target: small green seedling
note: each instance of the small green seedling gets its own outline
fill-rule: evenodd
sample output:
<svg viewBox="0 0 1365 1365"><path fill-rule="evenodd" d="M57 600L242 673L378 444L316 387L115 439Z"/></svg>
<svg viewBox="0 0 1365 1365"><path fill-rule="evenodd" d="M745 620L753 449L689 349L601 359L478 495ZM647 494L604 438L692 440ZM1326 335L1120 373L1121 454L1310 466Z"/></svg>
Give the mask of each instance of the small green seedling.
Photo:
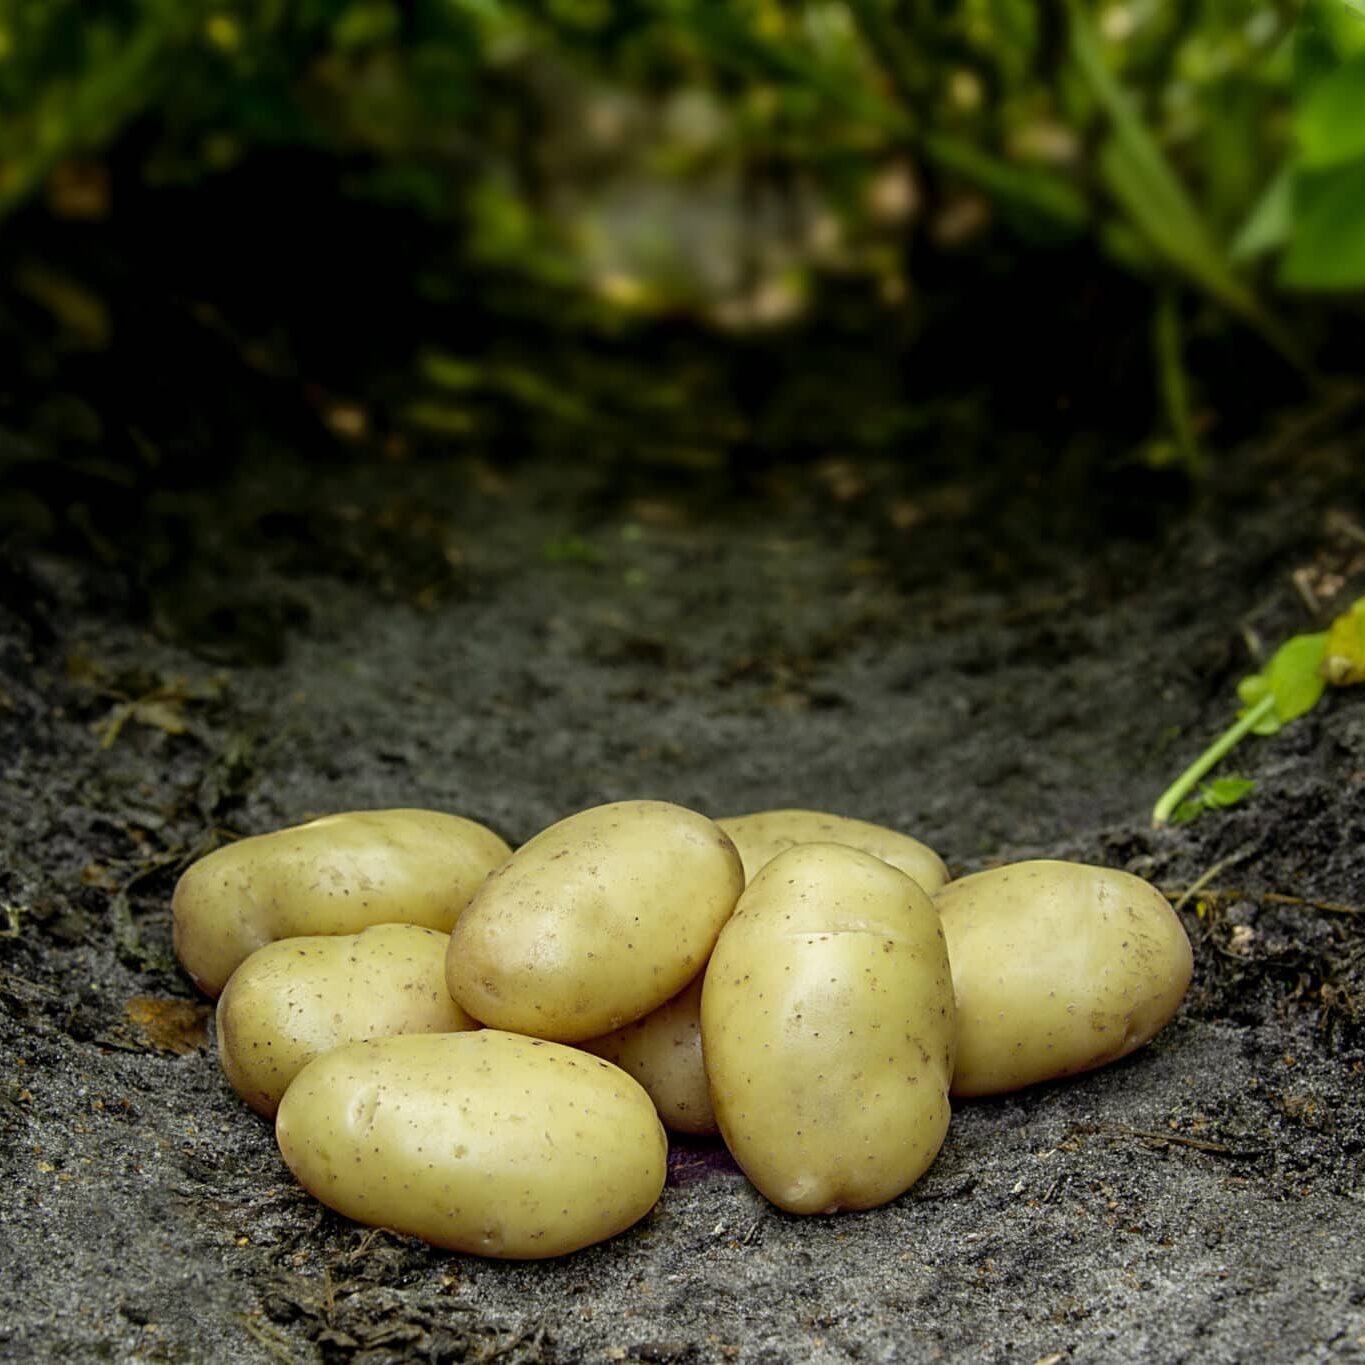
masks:
<svg viewBox="0 0 1365 1365"><path fill-rule="evenodd" d="M1243 705L1234 724L1225 731L1166 790L1153 808L1153 825L1192 819L1203 811L1232 805L1246 796L1255 784L1247 779L1225 779L1207 785L1200 794L1190 796L1203 777L1247 734L1270 735L1315 707L1328 683L1337 686L1365 682L1365 597L1333 621L1328 631L1295 636L1281 645L1261 672L1242 679L1236 688Z"/></svg>

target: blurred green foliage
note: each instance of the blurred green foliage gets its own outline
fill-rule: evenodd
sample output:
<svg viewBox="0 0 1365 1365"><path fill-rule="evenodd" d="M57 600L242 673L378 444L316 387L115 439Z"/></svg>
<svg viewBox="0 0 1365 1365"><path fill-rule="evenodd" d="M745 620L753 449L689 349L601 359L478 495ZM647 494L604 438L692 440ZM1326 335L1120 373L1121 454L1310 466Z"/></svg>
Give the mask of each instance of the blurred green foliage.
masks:
<svg viewBox="0 0 1365 1365"><path fill-rule="evenodd" d="M97 0L0 0L0 219L40 202L59 218L100 218L128 175L150 185L200 185L267 148L307 148L336 158L356 199L404 206L452 229L468 263L508 269L629 311L691 310L730 324L780 323L805 307L815 271L867 278L890 307L914 307L918 242L942 253L1007 255L1025 267L1037 245L1088 244L1097 259L1150 285L1154 353L1174 444L1186 464L1199 458L1182 355L1193 308L1249 326L1294 367L1311 373L1316 358L1296 319L1302 291L1353 291L1365 286L1365 7L1357 0L1192 0L1176 7L1153 0L960 0ZM417 288L437 298L448 285L429 272ZM516 387L508 371L479 382ZM463 385L435 372L437 390Z"/></svg>
<svg viewBox="0 0 1365 1365"><path fill-rule="evenodd" d="M141 170L153 182L191 181L225 170L257 147L301 143L341 153L361 148L393 162L375 182L378 193L391 186L420 199L439 188L421 167L459 132L478 96L484 60L480 19L469 7L426 3L410 9L380 0L302 0L220 4L210 0L121 0L92 4L84 0L0 0L0 208L12 209L39 190L46 176L67 157L105 155L139 122L154 126ZM439 208L439 192L427 207Z"/></svg>

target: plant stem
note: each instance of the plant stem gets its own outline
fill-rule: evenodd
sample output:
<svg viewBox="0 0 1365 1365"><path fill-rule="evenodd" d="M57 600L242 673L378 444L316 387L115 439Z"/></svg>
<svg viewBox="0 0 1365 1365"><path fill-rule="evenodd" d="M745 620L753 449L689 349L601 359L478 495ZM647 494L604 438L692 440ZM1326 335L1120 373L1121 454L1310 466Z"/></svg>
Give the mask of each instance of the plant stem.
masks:
<svg viewBox="0 0 1365 1365"><path fill-rule="evenodd" d="M1167 822L1179 804L1205 775L1250 731L1274 710L1275 700L1273 693L1268 693L1221 735L1190 765L1160 797L1152 811L1152 823L1156 827Z"/></svg>
<svg viewBox="0 0 1365 1365"><path fill-rule="evenodd" d="M1183 361L1178 301L1174 287L1167 283L1158 292L1154 326L1154 339L1161 392L1182 465L1189 476L1197 477L1205 473L1203 453L1194 434L1187 376Z"/></svg>

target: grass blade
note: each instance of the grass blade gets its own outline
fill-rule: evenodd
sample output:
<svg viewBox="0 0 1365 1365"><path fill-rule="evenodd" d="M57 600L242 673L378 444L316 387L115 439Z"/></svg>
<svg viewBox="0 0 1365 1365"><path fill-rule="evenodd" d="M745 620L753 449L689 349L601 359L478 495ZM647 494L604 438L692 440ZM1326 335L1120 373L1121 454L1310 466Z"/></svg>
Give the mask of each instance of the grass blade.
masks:
<svg viewBox="0 0 1365 1365"><path fill-rule="evenodd" d="M1071 48L1076 68L1110 122L1111 138L1100 157L1100 171L1111 194L1143 236L1171 266L1223 306L1255 327L1270 345L1301 372L1311 369L1296 341L1268 311L1234 271L1217 240L1128 95L1106 65L1097 36L1079 0L1070 0Z"/></svg>
<svg viewBox="0 0 1365 1365"><path fill-rule="evenodd" d="M1144 125L1135 105L1106 66L1094 29L1077 0L1071 0L1072 57L1095 99L1108 116L1113 135L1101 158L1101 171L1114 195L1143 232L1165 257L1227 306L1245 317L1259 312L1253 295L1228 267L1210 230L1159 146Z"/></svg>

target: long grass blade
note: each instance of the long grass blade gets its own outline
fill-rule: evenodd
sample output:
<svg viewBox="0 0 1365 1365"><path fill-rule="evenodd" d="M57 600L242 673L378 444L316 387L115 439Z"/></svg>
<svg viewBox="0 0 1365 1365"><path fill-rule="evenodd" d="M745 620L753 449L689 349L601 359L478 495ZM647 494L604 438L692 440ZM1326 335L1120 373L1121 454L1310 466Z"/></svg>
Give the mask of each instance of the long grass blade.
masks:
<svg viewBox="0 0 1365 1365"><path fill-rule="evenodd" d="M1297 343L1237 274L1155 138L1144 125L1137 107L1106 65L1095 30L1079 0L1069 0L1071 50L1076 68L1109 120L1112 135L1100 157L1100 170L1108 190L1139 231L1168 264L1233 313L1247 321L1290 363L1305 373L1311 369Z"/></svg>

